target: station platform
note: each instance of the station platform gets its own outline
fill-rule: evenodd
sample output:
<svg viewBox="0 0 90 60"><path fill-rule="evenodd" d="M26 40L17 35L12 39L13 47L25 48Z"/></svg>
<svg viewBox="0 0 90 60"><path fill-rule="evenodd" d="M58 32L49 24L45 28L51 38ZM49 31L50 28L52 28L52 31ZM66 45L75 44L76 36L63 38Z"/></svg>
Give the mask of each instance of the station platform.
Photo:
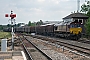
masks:
<svg viewBox="0 0 90 60"><path fill-rule="evenodd" d="M23 51L14 51L2 52L0 50L0 60L24 60L24 58L22 52Z"/></svg>

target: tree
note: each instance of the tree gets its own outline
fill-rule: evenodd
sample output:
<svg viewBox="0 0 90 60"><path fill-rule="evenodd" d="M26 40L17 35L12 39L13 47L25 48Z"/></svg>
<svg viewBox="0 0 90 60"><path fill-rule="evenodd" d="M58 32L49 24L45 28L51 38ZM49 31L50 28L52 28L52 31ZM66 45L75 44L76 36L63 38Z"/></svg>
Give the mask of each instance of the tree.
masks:
<svg viewBox="0 0 90 60"><path fill-rule="evenodd" d="M88 16L90 17L90 1L87 1L86 5L85 2L81 7L81 12L83 12Z"/></svg>
<svg viewBox="0 0 90 60"><path fill-rule="evenodd" d="M31 21L29 21L28 24L28 26L31 26Z"/></svg>
<svg viewBox="0 0 90 60"><path fill-rule="evenodd" d="M90 18L89 18L85 25L86 29L86 33L90 36Z"/></svg>
<svg viewBox="0 0 90 60"><path fill-rule="evenodd" d="M41 26L43 23L43 21L41 19L40 22Z"/></svg>
<svg viewBox="0 0 90 60"><path fill-rule="evenodd" d="M18 22L17 27L20 27L21 23L19 23Z"/></svg>
<svg viewBox="0 0 90 60"><path fill-rule="evenodd" d="M86 15L90 17L90 10L89 10Z"/></svg>
<svg viewBox="0 0 90 60"><path fill-rule="evenodd" d="M9 24L7 24L7 27L11 27L11 25Z"/></svg>
<svg viewBox="0 0 90 60"><path fill-rule="evenodd" d="M3 30L3 26L1 24L0 26L0 30Z"/></svg>
<svg viewBox="0 0 90 60"><path fill-rule="evenodd" d="M37 22L36 25L42 25L43 23L43 21L41 20Z"/></svg>
<svg viewBox="0 0 90 60"><path fill-rule="evenodd" d="M81 12L84 12L86 16L87 15L89 18L85 25L86 31L86 35L87 33L90 37L90 1L87 1L86 5L85 2L81 7Z"/></svg>

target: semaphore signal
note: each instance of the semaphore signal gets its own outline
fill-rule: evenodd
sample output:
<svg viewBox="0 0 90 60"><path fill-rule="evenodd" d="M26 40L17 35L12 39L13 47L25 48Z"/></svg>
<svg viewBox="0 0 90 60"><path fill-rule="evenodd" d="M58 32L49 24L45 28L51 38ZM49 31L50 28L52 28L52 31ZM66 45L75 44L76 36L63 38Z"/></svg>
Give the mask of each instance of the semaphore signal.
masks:
<svg viewBox="0 0 90 60"><path fill-rule="evenodd" d="M16 16L17 15L12 13L14 12L12 10L10 16L9 14L5 14L5 17L11 17L11 19L15 18Z"/></svg>
<svg viewBox="0 0 90 60"><path fill-rule="evenodd" d="M14 37L13 26L15 23L15 19L13 19L17 16L16 15L15 13L14 15L12 10L10 16L9 14L5 14L5 17L11 17L10 22L11 20L12 29L12 33L11 31L12 37L12 50L14 50L14 39L13 35Z"/></svg>

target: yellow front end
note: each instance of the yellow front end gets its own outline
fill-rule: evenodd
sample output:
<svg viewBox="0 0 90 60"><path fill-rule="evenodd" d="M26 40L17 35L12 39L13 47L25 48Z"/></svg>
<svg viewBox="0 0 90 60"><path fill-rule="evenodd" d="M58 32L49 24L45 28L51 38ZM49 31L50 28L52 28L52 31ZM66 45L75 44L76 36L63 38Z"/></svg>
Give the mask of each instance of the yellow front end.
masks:
<svg viewBox="0 0 90 60"><path fill-rule="evenodd" d="M70 28L70 33L78 35L78 34L82 32L82 28Z"/></svg>

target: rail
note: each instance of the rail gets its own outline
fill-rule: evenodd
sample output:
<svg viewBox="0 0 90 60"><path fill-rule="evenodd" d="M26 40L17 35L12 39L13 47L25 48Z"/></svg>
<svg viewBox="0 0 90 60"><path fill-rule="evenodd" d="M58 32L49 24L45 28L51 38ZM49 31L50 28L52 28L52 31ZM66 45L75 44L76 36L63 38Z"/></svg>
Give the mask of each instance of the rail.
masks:
<svg viewBox="0 0 90 60"><path fill-rule="evenodd" d="M22 43L22 45L26 54L27 54L28 59L26 60L33 60L33 59L29 53L27 49L21 39L20 40Z"/></svg>
<svg viewBox="0 0 90 60"><path fill-rule="evenodd" d="M23 36L26 40L30 43L40 52L49 60L52 60L52 58L51 58L46 54L43 52L34 44L26 38Z"/></svg>

